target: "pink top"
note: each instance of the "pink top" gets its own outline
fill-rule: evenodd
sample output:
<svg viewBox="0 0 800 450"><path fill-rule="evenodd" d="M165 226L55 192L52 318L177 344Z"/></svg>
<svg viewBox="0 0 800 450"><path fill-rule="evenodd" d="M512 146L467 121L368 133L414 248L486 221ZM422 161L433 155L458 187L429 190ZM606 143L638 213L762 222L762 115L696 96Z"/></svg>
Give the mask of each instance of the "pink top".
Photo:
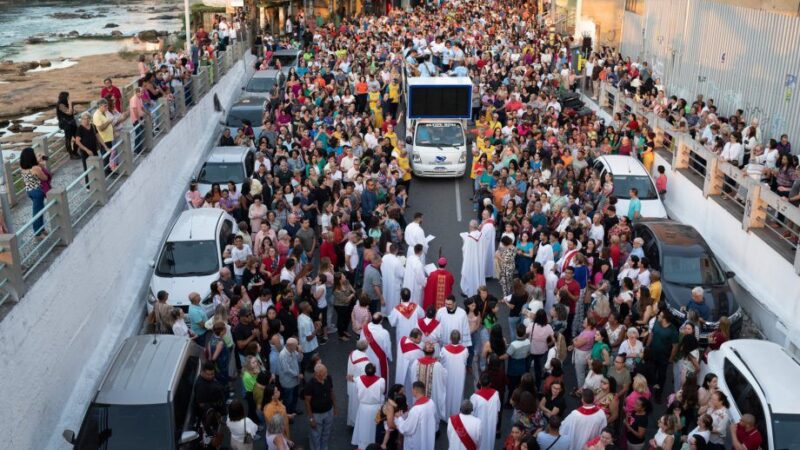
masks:
<svg viewBox="0 0 800 450"><path fill-rule="evenodd" d="M642 397L650 399L651 395L649 388L643 395L637 391L633 391L626 397L624 406L624 410L629 414L633 414L636 402L638 398Z"/></svg>
<svg viewBox="0 0 800 450"><path fill-rule="evenodd" d="M660 174L656 180L656 184L657 190L660 193L666 191L667 185L667 178L665 174Z"/></svg>
<svg viewBox="0 0 800 450"><path fill-rule="evenodd" d="M371 317L371 313L367 307L363 307L358 304L356 304L353 309L352 314L352 327L354 332L360 333L363 326L370 321Z"/></svg>
<svg viewBox="0 0 800 450"><path fill-rule="evenodd" d="M577 348L583 351L591 351L592 347L594 343L595 329L590 329L588 330L584 330L577 336L583 340L584 344Z"/></svg>
<svg viewBox="0 0 800 450"><path fill-rule="evenodd" d="M549 324L542 326L534 324L531 331L531 344L530 353L534 355L539 355L546 354L548 350L547 341L547 336L553 336L554 332L552 328Z"/></svg>
<svg viewBox="0 0 800 450"><path fill-rule="evenodd" d="M134 123L139 121L145 115L145 110L142 98L139 96L134 94L129 102L129 110L131 121Z"/></svg>

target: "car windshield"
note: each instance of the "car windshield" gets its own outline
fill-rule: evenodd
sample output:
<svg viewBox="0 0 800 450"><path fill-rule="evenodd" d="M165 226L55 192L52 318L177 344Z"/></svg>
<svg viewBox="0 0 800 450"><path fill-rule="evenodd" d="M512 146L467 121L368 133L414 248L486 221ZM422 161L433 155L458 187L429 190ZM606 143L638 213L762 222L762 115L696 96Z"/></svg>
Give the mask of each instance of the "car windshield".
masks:
<svg viewBox="0 0 800 450"><path fill-rule="evenodd" d="M274 67L276 63L276 60L279 60L283 68L284 67L288 67L296 65L297 61L297 54L283 54L281 55L273 55L271 62L271 65Z"/></svg>
<svg viewBox="0 0 800 450"><path fill-rule="evenodd" d="M156 267L156 275L164 277L200 276L213 274L219 270L218 249L216 242L209 240L205 241L187 241L167 242L165 245Z"/></svg>
<svg viewBox="0 0 800 450"><path fill-rule="evenodd" d="M638 197L642 200L652 200L658 198L652 181L649 176L615 175L613 179L614 191L614 195L620 199L630 199L629 193L631 188L636 188L638 191Z"/></svg>
<svg viewBox="0 0 800 450"><path fill-rule="evenodd" d="M462 129L460 123L428 123L419 125L416 130L415 144L421 146L454 147L464 145L464 139Z"/></svg>
<svg viewBox="0 0 800 450"><path fill-rule="evenodd" d="M800 433L797 432L800 428L800 415L792 414L772 414L772 424L775 450L781 450L796 449L800 448ZM770 446L763 446L764 449Z"/></svg>
<svg viewBox="0 0 800 450"><path fill-rule="evenodd" d="M245 108L233 110L227 115L226 125L230 127L238 127L242 126L242 120L248 120L252 126L259 126L262 122L262 110L258 108Z"/></svg>
<svg viewBox="0 0 800 450"><path fill-rule="evenodd" d="M203 167L198 178L198 181L203 184L225 183L226 185L230 180L236 184L243 183L245 177L243 164L239 163L206 163Z"/></svg>
<svg viewBox="0 0 800 450"><path fill-rule="evenodd" d="M707 285L718 285L725 282L725 278L721 270L714 259L709 255L705 254L697 255L665 255L663 257L663 264L662 275L665 281L682 285L702 286Z"/></svg>
<svg viewBox="0 0 800 450"><path fill-rule="evenodd" d="M254 77L247 83L246 91L250 92L254 92L263 93L270 92L276 83L276 78L258 77Z"/></svg>
<svg viewBox="0 0 800 450"><path fill-rule="evenodd" d="M170 430L170 411L167 404L157 405L108 405L92 404L89 409L74 449L81 450L90 450L111 449L116 450L165 449L174 448L174 437Z"/></svg>

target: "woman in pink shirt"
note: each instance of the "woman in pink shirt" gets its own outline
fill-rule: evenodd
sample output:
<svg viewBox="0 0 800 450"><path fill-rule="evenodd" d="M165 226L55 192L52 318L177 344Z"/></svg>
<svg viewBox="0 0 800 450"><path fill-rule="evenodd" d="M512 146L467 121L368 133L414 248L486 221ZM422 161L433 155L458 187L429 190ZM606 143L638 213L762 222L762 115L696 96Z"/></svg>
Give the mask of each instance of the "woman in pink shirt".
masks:
<svg viewBox="0 0 800 450"><path fill-rule="evenodd" d="M354 307L351 314L351 320L353 332L357 335L360 335L363 326L369 322L371 318L371 314L369 310L370 300L368 296L362 293L362 294L359 298L358 302Z"/></svg>

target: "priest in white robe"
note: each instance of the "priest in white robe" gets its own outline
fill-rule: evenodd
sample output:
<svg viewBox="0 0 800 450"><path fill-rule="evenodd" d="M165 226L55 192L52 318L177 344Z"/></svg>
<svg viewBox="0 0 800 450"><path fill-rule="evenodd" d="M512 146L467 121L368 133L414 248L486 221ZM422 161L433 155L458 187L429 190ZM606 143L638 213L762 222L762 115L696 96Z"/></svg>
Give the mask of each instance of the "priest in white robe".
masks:
<svg viewBox="0 0 800 450"><path fill-rule="evenodd" d="M417 320L425 316L423 310L417 304L410 301L410 290L406 288L402 288L400 292L400 304L394 307L389 314L388 319L390 325L394 328L398 354L400 351L400 342L403 337L407 337L412 330L417 327ZM395 382L402 383L401 379ZM410 390L405 391L410 393Z"/></svg>
<svg viewBox="0 0 800 450"><path fill-rule="evenodd" d="M489 209L484 209L482 213L483 220L480 226L481 237L480 238L481 258L484 263L484 275L488 278L494 277L494 259L496 244L496 230L491 210Z"/></svg>
<svg viewBox="0 0 800 450"><path fill-rule="evenodd" d="M418 319L417 328L419 328L422 333L422 342L425 343L430 342L434 344L437 351L445 341L442 337L442 327L440 322L436 318L436 311L434 307L429 307L426 311L425 317Z"/></svg>
<svg viewBox="0 0 800 450"><path fill-rule="evenodd" d="M368 345L366 352L368 359L375 365L377 375L388 381L389 373L389 361L392 361L391 340L390 334L381 324L383 317L379 312L372 315L372 321L364 326L359 340L365 340Z"/></svg>
<svg viewBox="0 0 800 450"><path fill-rule="evenodd" d="M382 292L386 303L382 307L382 313L388 315L400 301L400 289L402 288L404 272L404 267L401 261L397 255L397 246L393 244L389 244L389 252L383 255L380 269L382 276Z"/></svg>
<svg viewBox="0 0 800 450"><path fill-rule="evenodd" d="M462 250L462 265L460 282L461 294L470 297L476 294L479 286L485 284L485 264L482 257L480 240L482 234L478 228L478 221L472 220L469 225L469 232L465 232L460 234L463 241Z"/></svg>
<svg viewBox="0 0 800 450"><path fill-rule="evenodd" d="M411 296L411 300L418 305L422 305L424 288L427 282L427 276L424 269L423 257L423 245L417 244L414 249L414 253L407 258L404 273L402 286L410 290Z"/></svg>
<svg viewBox="0 0 800 450"><path fill-rule="evenodd" d="M453 415L458 414L463 396L464 389L466 378L466 365L469 353L466 347L460 344L461 338L461 333L457 330L452 330L450 337L450 343L442 348L440 354L440 361L447 371L448 377L446 401L446 416L449 417Z"/></svg>
<svg viewBox="0 0 800 450"><path fill-rule="evenodd" d="M498 413L501 408L501 402L498 391L490 387L490 380L487 373L483 373L480 377L478 385L479 387L470 398L470 400L474 408L473 414L481 420L482 429L482 433L479 440L478 450L493 450L495 446L495 433L497 429L497 423Z"/></svg>
<svg viewBox="0 0 800 450"><path fill-rule="evenodd" d="M438 424L436 408L435 404L429 398L425 396L425 385L421 382L415 382L412 390L413 402L408 412L402 417L395 419L398 430L404 437L404 450L435 450L435 435Z"/></svg>
<svg viewBox="0 0 800 450"><path fill-rule="evenodd" d="M407 225L404 231L404 239L408 247L407 254L408 259L416 253L414 249L416 245L423 245L423 251L420 259L424 267L425 257L427 252L430 239L426 236L424 231L421 226L423 218L422 213L415 213L413 221Z"/></svg>
<svg viewBox="0 0 800 450"><path fill-rule="evenodd" d="M409 336L405 336L399 339L400 345L398 352L396 367L396 377L394 381L395 384L402 384L405 388L405 392L411 392L414 379L410 375L409 369L413 362L424 356L424 353L420 345L422 341L422 334L420 330L415 328L410 332Z"/></svg>
<svg viewBox="0 0 800 450"><path fill-rule="evenodd" d="M470 400L463 400L460 405L459 413L451 416L448 420L447 434L448 438L448 450L466 450L477 449L482 434L481 427L481 420L471 414L474 408Z"/></svg>
<svg viewBox="0 0 800 450"><path fill-rule="evenodd" d="M365 352L368 347L368 343L364 340L356 342L356 349L348 355L347 372L346 376L347 382L348 408L347 411L347 426L354 426L358 407L358 398L356 390L355 380L364 374L364 369L369 362L369 358Z"/></svg>
<svg viewBox="0 0 800 450"><path fill-rule="evenodd" d="M437 429L439 421L447 419L446 410L446 399L448 378L447 371L441 363L435 356L435 346L431 343L426 343L423 349L424 356L413 362L410 368L410 375L417 381L423 382L426 387L426 397L430 398L436 406L437 418Z"/></svg>
<svg viewBox="0 0 800 450"><path fill-rule="evenodd" d="M370 444L375 442L376 433L375 418L384 400L385 380L375 375L376 369L372 363L368 363L365 368L365 374L357 378L355 382L358 400L359 402L355 425L350 443L364 450Z"/></svg>
<svg viewBox="0 0 800 450"><path fill-rule="evenodd" d="M587 441L599 435L604 427L608 424L604 411L594 404L594 392L590 389L583 389L581 393L582 406L572 411L564 420L559 433L569 438L569 450L582 450Z"/></svg>
<svg viewBox="0 0 800 450"><path fill-rule="evenodd" d="M471 335L469 329L469 325L467 315L465 310L457 306L454 296L449 296L445 302L445 306L437 311L436 318L441 324L442 329L440 336L444 338L449 339L453 330L458 330L461 336L461 340L460 344L466 347L472 346Z"/></svg>

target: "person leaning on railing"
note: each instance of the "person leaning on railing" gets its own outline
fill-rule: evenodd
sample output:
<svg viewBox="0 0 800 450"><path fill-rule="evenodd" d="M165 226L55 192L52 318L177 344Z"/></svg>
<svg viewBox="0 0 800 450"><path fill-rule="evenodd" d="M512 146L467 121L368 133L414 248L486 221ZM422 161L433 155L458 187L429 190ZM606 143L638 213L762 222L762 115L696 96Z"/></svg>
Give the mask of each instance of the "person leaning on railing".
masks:
<svg viewBox="0 0 800 450"><path fill-rule="evenodd" d="M27 147L21 151L19 162L22 180L24 184L25 190L32 203L32 216L36 218L33 224L33 230L36 240L40 240L47 236L48 232L44 228L44 220L42 216L36 217L44 207L46 188L49 186L50 176L44 167L40 166L40 162L32 147Z"/></svg>

